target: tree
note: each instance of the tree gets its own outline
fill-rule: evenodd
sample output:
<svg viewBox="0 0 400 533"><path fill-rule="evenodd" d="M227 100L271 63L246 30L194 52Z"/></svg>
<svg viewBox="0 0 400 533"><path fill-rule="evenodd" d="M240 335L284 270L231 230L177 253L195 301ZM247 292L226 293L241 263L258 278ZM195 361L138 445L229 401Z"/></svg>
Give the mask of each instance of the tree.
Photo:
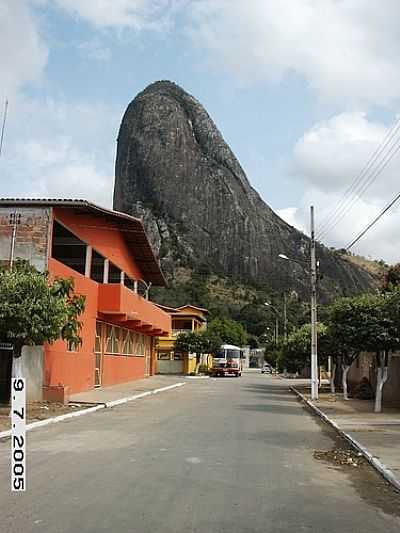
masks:
<svg viewBox="0 0 400 533"><path fill-rule="evenodd" d="M365 349L376 354L377 370L377 379L374 412L381 412L382 408L382 401L383 389L388 377L388 370L389 352L398 350L400 346L400 288L392 286L393 290L388 292L384 292L368 297L370 303L368 317L369 335L366 341Z"/></svg>
<svg viewBox="0 0 400 533"><path fill-rule="evenodd" d="M196 354L196 371L197 373L197 368L200 363L200 356L204 354L213 354L218 351L222 343L221 339L215 332L207 330L197 332L192 332L182 333L178 335L175 344L175 351L179 353L192 353Z"/></svg>
<svg viewBox="0 0 400 533"><path fill-rule="evenodd" d="M342 376L344 399L348 400L347 387L347 375L351 365L362 350L369 351L376 354L377 366L377 383L375 405L375 411L380 413L383 388L388 378L388 353L400 348L400 288L388 284L386 291L360 295L355 297L338 299L330 308L330 322L329 327L331 336L334 340L334 354L342 359L343 376Z"/></svg>
<svg viewBox="0 0 400 533"><path fill-rule="evenodd" d="M81 344L80 332L81 324L78 318L84 310L85 296L74 294L74 284L72 279L57 278L51 281L47 272L41 273L25 261L17 260L12 270L5 268L0 269L0 340L14 345L14 358L20 358L23 345L41 345L46 342L51 343L60 338L76 346Z"/></svg>
<svg viewBox="0 0 400 533"><path fill-rule="evenodd" d="M366 308L361 296L338 298L331 306L329 315L329 331L331 336L336 340L335 351L336 358L340 358L342 369L342 376L343 396L345 400L349 400L347 386L347 375L351 366L365 346L366 341L364 316Z"/></svg>
<svg viewBox="0 0 400 533"><path fill-rule="evenodd" d="M397 263L389 268L385 274L384 276L383 283L383 290L385 291L389 291L396 287L400 286L400 263Z"/></svg>
<svg viewBox="0 0 400 533"><path fill-rule="evenodd" d="M208 330L212 334L219 337L223 343L233 344L240 347L246 345L246 333L243 327L240 323L233 320L227 319L213 319L208 325Z"/></svg>

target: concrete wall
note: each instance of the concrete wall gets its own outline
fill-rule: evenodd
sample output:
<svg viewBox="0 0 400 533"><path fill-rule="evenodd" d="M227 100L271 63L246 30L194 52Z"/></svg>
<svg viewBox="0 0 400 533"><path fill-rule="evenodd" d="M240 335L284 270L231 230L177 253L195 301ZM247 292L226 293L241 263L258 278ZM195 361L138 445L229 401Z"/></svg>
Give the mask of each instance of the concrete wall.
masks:
<svg viewBox="0 0 400 533"><path fill-rule="evenodd" d="M20 358L14 360L14 364L17 368L14 369L15 375L24 377L26 381L26 399L28 402L37 401L41 401L43 398L43 384L44 362L44 346L24 346L22 350L22 354Z"/></svg>
<svg viewBox="0 0 400 533"><path fill-rule="evenodd" d="M373 353L362 352L359 356L357 360L353 363L348 373L348 382L350 389L358 385L363 377L367 377L370 381L373 386L375 385L375 372L374 361L375 357Z"/></svg>
<svg viewBox="0 0 400 533"><path fill-rule="evenodd" d="M356 360L351 367L348 376L348 381L350 389L355 387L361 380L364 376L368 378L374 390L376 386L376 358L374 353L362 352L359 357L357 362ZM400 353L395 354L390 354L389 359L388 380L385 385L383 391L383 401L392 404L400 405Z"/></svg>
<svg viewBox="0 0 400 533"><path fill-rule="evenodd" d="M179 374L183 373L184 369L184 367L183 360L158 360L158 373L163 374Z"/></svg>
<svg viewBox="0 0 400 533"><path fill-rule="evenodd" d="M13 227L10 223L10 216L16 212L21 215L20 222L17 226L14 257L28 260L33 265L40 271L47 269L47 261L50 231L51 209L43 207L18 207L18 209L10 207L0 207L0 263L9 262Z"/></svg>

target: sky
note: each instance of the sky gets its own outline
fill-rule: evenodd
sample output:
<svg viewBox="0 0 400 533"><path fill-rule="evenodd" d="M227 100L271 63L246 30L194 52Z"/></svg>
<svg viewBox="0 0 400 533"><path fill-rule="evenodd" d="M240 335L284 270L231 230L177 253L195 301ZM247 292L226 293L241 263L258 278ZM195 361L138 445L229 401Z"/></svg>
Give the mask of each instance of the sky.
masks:
<svg viewBox="0 0 400 533"><path fill-rule="evenodd" d="M264 200L285 220L308 234L310 204L315 205L317 237L326 245L344 248L400 191L398 141L400 134L395 128L400 104L400 2L396 0L215 0L0 0L0 116L8 99L6 126L0 164L0 197L81 197L111 208L117 133L124 111L131 100L150 83L164 79L175 81L202 103L239 160L250 182ZM351 250L356 253L391 263L400 262L400 201Z"/></svg>

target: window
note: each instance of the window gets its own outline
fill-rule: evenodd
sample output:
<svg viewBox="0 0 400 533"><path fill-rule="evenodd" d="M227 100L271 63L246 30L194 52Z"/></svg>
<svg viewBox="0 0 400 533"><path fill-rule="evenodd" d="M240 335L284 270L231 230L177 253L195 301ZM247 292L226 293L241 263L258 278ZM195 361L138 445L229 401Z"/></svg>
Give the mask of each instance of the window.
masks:
<svg viewBox="0 0 400 533"><path fill-rule="evenodd" d="M186 321L178 320L173 320L172 325L172 329L175 331L192 331L192 321L190 320L184 320Z"/></svg>
<svg viewBox="0 0 400 533"><path fill-rule="evenodd" d="M108 282L111 283L120 283L121 279L121 270L113 264L110 261L109 265L109 269Z"/></svg>
<svg viewBox="0 0 400 533"><path fill-rule="evenodd" d="M124 355L134 355L133 348L132 335L130 331L126 329L122 330L123 339L123 343L122 352Z"/></svg>
<svg viewBox="0 0 400 533"><path fill-rule="evenodd" d="M52 257L70 268L83 275L85 274L86 254L86 244L58 222L54 221L53 229L52 248Z"/></svg>
<svg viewBox="0 0 400 533"><path fill-rule="evenodd" d="M133 351L134 355L140 356L144 356L145 355L144 336L141 334L132 332L133 340Z"/></svg>
<svg viewBox="0 0 400 533"><path fill-rule="evenodd" d="M120 330L117 326L113 326L107 325L106 328L106 353L111 354L119 354L120 352L119 348Z"/></svg>
<svg viewBox="0 0 400 533"><path fill-rule="evenodd" d="M134 292L135 288L135 282L130 277L125 274L125 276L124 285L128 288Z"/></svg>
<svg viewBox="0 0 400 533"><path fill-rule="evenodd" d="M94 250L92 250L92 256L91 269L90 278L99 283L103 283L104 269L104 257L102 256Z"/></svg>
<svg viewBox="0 0 400 533"><path fill-rule="evenodd" d="M145 355L144 337L142 334L138 334L137 352L137 355Z"/></svg>
<svg viewBox="0 0 400 533"><path fill-rule="evenodd" d="M169 352L158 352L158 359L161 360L170 360L171 356L170 358L171 353Z"/></svg>

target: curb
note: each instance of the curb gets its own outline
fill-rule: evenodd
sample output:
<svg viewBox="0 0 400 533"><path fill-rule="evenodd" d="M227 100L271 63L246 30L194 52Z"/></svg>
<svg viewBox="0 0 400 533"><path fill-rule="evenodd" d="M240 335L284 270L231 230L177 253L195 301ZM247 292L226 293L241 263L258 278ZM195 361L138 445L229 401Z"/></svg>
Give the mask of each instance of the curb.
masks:
<svg viewBox="0 0 400 533"><path fill-rule="evenodd" d="M26 432L36 428L59 422L72 418L92 413L105 408L110 408L135 400L143 398L147 396L158 394L158 393L174 389L185 385L185 382L182 382L138 394L107 402L92 407L46 419L30 423L26 425ZM11 436L11 429L1 432L0 433L0 439L6 438Z"/></svg>
<svg viewBox="0 0 400 533"><path fill-rule="evenodd" d="M385 466L382 462L370 453L366 447L365 447L343 430L332 420L327 416L292 385L288 388L298 396L311 410L315 414L325 421L329 425L335 429L337 433L347 440L353 448L363 455L363 456L375 469L379 474L397 490L400 491L400 481L389 468Z"/></svg>

